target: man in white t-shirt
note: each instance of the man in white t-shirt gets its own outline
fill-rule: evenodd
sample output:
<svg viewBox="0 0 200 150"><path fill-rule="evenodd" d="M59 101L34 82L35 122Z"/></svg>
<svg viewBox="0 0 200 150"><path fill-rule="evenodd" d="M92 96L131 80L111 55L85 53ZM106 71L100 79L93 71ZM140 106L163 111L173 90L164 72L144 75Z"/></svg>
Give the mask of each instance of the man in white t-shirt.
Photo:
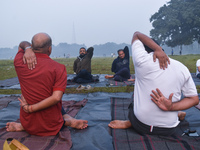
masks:
<svg viewBox="0 0 200 150"><path fill-rule="evenodd" d="M175 60L171 59L167 60L165 54L160 46L155 43L155 42L145 35L139 32L135 32L133 36L132 43L132 57L135 69L135 76L134 99L134 106L132 105L129 106L129 120L122 121L118 120L111 121L109 125L112 128L128 128L132 126L134 129L140 133L151 134L166 135L170 135L174 133L176 128L179 123L178 113L180 110L184 110L198 104L199 102L197 91L189 70L181 63ZM166 69L165 67L167 62L171 62ZM184 98L182 100L180 95L183 94ZM148 53L147 49L151 51L153 52ZM156 60L156 56L160 61ZM164 58L164 61L161 60ZM179 114L180 116L183 114Z"/></svg>
<svg viewBox="0 0 200 150"><path fill-rule="evenodd" d="M200 79L200 59L198 59L196 63L196 77Z"/></svg>

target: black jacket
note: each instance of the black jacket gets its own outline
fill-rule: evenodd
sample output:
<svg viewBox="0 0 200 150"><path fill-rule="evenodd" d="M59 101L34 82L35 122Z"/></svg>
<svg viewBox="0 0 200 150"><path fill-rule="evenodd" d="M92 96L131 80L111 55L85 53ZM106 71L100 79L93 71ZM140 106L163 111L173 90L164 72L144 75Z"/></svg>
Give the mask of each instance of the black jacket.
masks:
<svg viewBox="0 0 200 150"><path fill-rule="evenodd" d="M123 50L125 54L125 56L122 60L119 56L113 61L111 71L115 73L122 69L123 68L128 68L126 69L130 70L129 65L129 50L127 46L125 46L124 50Z"/></svg>

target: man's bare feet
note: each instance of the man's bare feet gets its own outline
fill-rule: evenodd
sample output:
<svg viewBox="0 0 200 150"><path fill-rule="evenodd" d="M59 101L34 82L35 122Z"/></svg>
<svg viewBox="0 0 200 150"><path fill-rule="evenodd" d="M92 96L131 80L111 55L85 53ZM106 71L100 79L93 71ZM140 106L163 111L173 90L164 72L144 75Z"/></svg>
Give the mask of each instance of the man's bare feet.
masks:
<svg viewBox="0 0 200 150"><path fill-rule="evenodd" d="M22 125L21 124L21 123L12 122L8 122L6 125L6 130L9 132L17 132L25 130L24 129Z"/></svg>
<svg viewBox="0 0 200 150"><path fill-rule="evenodd" d="M81 120L73 118L70 116L66 114L64 115L63 116L63 117L65 121L65 126L67 126L78 129L84 129L88 127L88 121L87 120L83 120L79 119Z"/></svg>
<svg viewBox="0 0 200 150"><path fill-rule="evenodd" d="M129 79L126 81L130 81L134 82L136 80L134 79Z"/></svg>
<svg viewBox="0 0 200 150"><path fill-rule="evenodd" d="M86 120L73 119L75 118L71 119L71 123L70 127L78 129L84 129L88 127L88 121Z"/></svg>
<svg viewBox="0 0 200 150"><path fill-rule="evenodd" d="M186 116L186 112L180 111L178 113L179 122L180 121L184 120L185 116Z"/></svg>
<svg viewBox="0 0 200 150"><path fill-rule="evenodd" d="M130 121L128 120L123 121L125 120L113 120L115 121L111 121L109 125L108 123L108 126L115 129L126 129L131 127L132 125Z"/></svg>
<svg viewBox="0 0 200 150"><path fill-rule="evenodd" d="M105 75L105 78L108 79L113 78L115 76L113 75Z"/></svg>

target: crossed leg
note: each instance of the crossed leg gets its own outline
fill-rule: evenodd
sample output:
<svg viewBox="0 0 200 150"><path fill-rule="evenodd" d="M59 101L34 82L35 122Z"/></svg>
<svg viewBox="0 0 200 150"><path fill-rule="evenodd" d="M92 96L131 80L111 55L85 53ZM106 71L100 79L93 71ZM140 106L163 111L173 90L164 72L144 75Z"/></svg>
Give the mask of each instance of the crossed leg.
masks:
<svg viewBox="0 0 200 150"><path fill-rule="evenodd" d="M115 120L111 121L108 125L110 127L116 129L126 129L131 127L132 125L130 121L128 120ZM178 113L178 117L181 122L182 119L183 121L186 115L186 112L180 111Z"/></svg>
<svg viewBox="0 0 200 150"><path fill-rule="evenodd" d="M84 129L88 127L88 121L86 120L80 120L73 118L70 116L66 114L64 115L63 116L63 117L65 121L65 126L69 126L73 128L80 129ZM8 122L6 125L6 131L11 132L16 132L23 131L24 129L21 123L13 122Z"/></svg>
<svg viewBox="0 0 200 150"><path fill-rule="evenodd" d="M63 117L65 121L65 126L67 126L78 129L84 129L88 127L88 121L86 120L77 119L73 118L67 114L63 115Z"/></svg>
<svg viewBox="0 0 200 150"><path fill-rule="evenodd" d="M131 127L132 125L130 121L128 120L113 120L115 121L111 121L108 125L110 127L116 129L126 129Z"/></svg>
<svg viewBox="0 0 200 150"><path fill-rule="evenodd" d="M105 75L106 80L107 79L114 78L114 75Z"/></svg>
<svg viewBox="0 0 200 150"><path fill-rule="evenodd" d="M25 130L24 129L22 125L21 124L21 123L12 122L8 122L6 125L6 131L11 132L17 132Z"/></svg>

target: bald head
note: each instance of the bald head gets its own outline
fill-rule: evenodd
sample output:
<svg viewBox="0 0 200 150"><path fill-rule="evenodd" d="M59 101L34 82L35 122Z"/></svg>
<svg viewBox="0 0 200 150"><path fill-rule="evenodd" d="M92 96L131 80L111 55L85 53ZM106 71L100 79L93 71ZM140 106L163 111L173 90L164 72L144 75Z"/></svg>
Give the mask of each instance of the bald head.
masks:
<svg viewBox="0 0 200 150"><path fill-rule="evenodd" d="M39 33L35 35L34 35L32 39L32 47L34 51L36 51L47 54L49 50L50 46L51 48L52 42L51 38L48 34L44 33Z"/></svg>

